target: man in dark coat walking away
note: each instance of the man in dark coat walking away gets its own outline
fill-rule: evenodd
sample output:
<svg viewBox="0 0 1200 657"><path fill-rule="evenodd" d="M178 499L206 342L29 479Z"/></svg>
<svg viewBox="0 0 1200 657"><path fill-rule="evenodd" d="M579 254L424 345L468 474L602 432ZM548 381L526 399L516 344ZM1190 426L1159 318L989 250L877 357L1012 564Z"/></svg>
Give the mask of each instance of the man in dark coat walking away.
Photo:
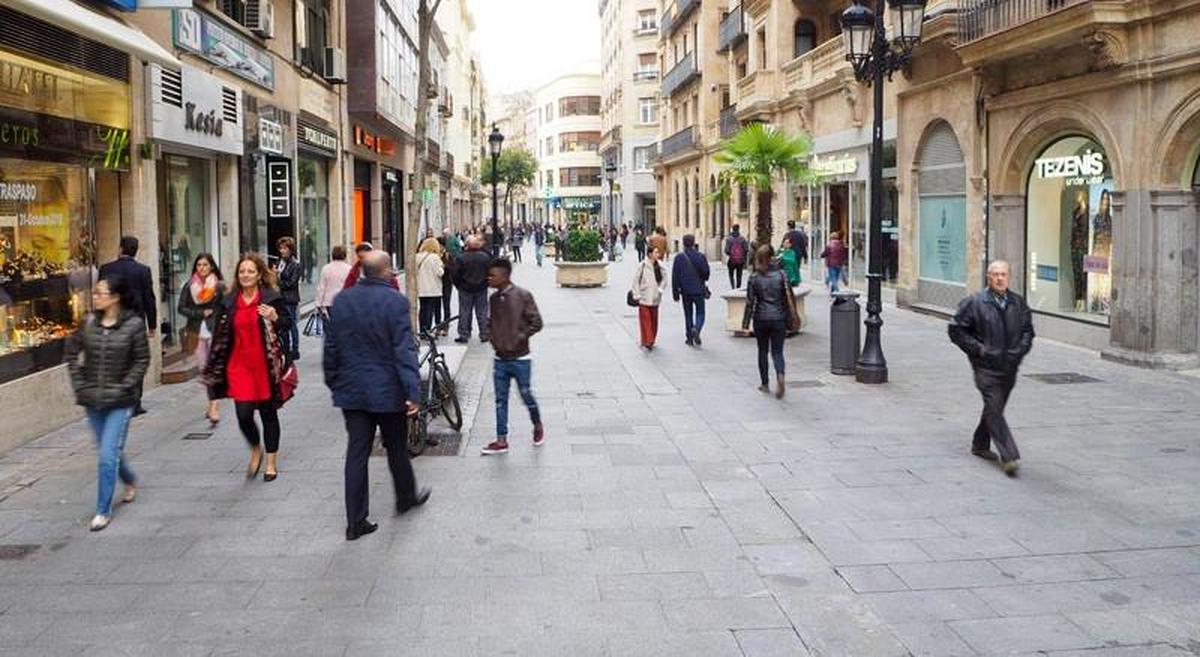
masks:
<svg viewBox="0 0 1200 657"><path fill-rule="evenodd" d="M796 256L796 263L801 264L806 262L808 258L808 237L804 232L802 227L798 229L795 220L788 220L787 225L788 231L785 233L784 240L790 240L791 248L794 252Z"/></svg>
<svg viewBox="0 0 1200 657"><path fill-rule="evenodd" d="M727 264L731 289L737 289L741 287L744 269L752 248L748 241L740 233L740 226L735 224L724 242L723 252L728 259Z"/></svg>
<svg viewBox="0 0 1200 657"><path fill-rule="evenodd" d="M672 269L672 296L677 301L682 300L684 313L686 345L699 347L702 343L700 334L705 322L705 301L708 295L707 282L710 276L710 269L706 257L697 249L694 235L688 233L682 237L683 251L675 257Z"/></svg>
<svg viewBox="0 0 1200 657"><path fill-rule="evenodd" d="M345 468L346 539L355 540L378 529L368 518L369 505L368 462L376 429L381 434L394 486L397 513L403 513L426 502L430 494L429 489L418 490L407 450L407 417L416 414L420 401L420 375L407 298L390 287L391 271L389 254L372 250L361 259L361 277L357 285L338 294L331 311L332 320L324 337L323 365L326 385L331 389L334 406L342 409L348 437Z"/></svg>
<svg viewBox="0 0 1200 657"><path fill-rule="evenodd" d="M100 280L114 275L119 276L130 284L132 299L130 309L145 321L148 338L152 339L156 336L157 322L157 307L151 269L135 259L139 249L139 240L132 236L122 236L119 245L119 258L101 266L98 273ZM137 384L137 400L134 410L135 416L147 413L141 402L144 381Z"/></svg>
<svg viewBox="0 0 1200 657"><path fill-rule="evenodd" d="M489 338L489 320L487 276L492 257L483 249L484 245L480 237L474 236L467 240L467 250L456 259L453 269L454 283L459 292L459 306L458 335L454 342L461 343L468 343L472 330L472 315L478 321L480 341L487 342Z"/></svg>
<svg viewBox="0 0 1200 657"><path fill-rule="evenodd" d="M948 329L950 338L968 357L974 371L975 384L982 396L984 405L980 421L974 433L971 453L987 460L999 460L1006 474L1016 475L1020 454L1004 415L1004 410L1016 380L1020 364L1032 347L1034 332L1030 310L1024 298L1008 289L1010 272L1008 262L996 261L989 265L987 272L988 288L962 301ZM989 449L989 441L995 444L999 456Z"/></svg>

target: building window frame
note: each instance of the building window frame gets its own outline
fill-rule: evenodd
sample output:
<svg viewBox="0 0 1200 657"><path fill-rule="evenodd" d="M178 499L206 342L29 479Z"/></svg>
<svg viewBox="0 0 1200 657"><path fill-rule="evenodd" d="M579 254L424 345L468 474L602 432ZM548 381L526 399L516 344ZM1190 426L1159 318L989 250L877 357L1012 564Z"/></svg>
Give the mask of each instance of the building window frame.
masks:
<svg viewBox="0 0 1200 657"><path fill-rule="evenodd" d="M813 50L818 45L816 24L812 20L805 18L800 18L795 21L793 28L793 57L799 57Z"/></svg>

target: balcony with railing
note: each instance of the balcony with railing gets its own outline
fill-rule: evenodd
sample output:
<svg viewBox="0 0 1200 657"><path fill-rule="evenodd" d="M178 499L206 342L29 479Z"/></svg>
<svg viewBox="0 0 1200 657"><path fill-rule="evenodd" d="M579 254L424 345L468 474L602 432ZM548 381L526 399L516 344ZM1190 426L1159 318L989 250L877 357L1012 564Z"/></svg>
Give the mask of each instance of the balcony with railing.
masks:
<svg viewBox="0 0 1200 657"><path fill-rule="evenodd" d="M736 115L738 105L734 104L720 110L719 127L719 135L721 139L727 139L736 133L740 129L741 124Z"/></svg>
<svg viewBox="0 0 1200 657"><path fill-rule="evenodd" d="M440 145L431 138L427 138L426 145L426 160L430 163L436 166L441 166L441 152Z"/></svg>
<svg viewBox="0 0 1200 657"><path fill-rule="evenodd" d="M453 116L454 99L447 87L442 87L438 100L438 107L439 113L442 117L447 118Z"/></svg>
<svg viewBox="0 0 1200 657"><path fill-rule="evenodd" d="M697 67L696 53L693 51L677 63L664 77L662 87L662 95L669 98L688 83L700 77L700 72Z"/></svg>
<svg viewBox="0 0 1200 657"><path fill-rule="evenodd" d="M731 9L729 13L721 22L719 27L718 52L725 52L738 46L747 39L742 5L740 3Z"/></svg>
<svg viewBox="0 0 1200 657"><path fill-rule="evenodd" d="M661 141L659 150L661 159L666 160L670 159L676 156L695 149L696 145L696 130L695 126L690 126Z"/></svg>
<svg viewBox="0 0 1200 657"><path fill-rule="evenodd" d="M993 35L1020 27L1077 5L1089 4L1092 0L959 0L958 13L960 43L966 44Z"/></svg>
<svg viewBox="0 0 1200 657"><path fill-rule="evenodd" d="M666 9L661 16L659 22L659 35L660 39L666 39L671 32L672 24L674 20L674 9Z"/></svg>
<svg viewBox="0 0 1200 657"><path fill-rule="evenodd" d="M737 114L740 119L745 120L757 118L760 112L767 111L770 106L775 103L780 96L776 83L779 78L777 71L770 69L760 69L747 75L737 82Z"/></svg>
<svg viewBox="0 0 1200 657"><path fill-rule="evenodd" d="M842 38L833 38L784 64L781 69L784 80L784 93L802 92L809 95L815 90L828 86L831 90L839 85L844 75L850 73L852 66L846 59Z"/></svg>
<svg viewBox="0 0 1200 657"><path fill-rule="evenodd" d="M658 80L660 76L658 69L644 69L642 70L638 70L633 73L633 82L654 82Z"/></svg>
<svg viewBox="0 0 1200 657"><path fill-rule="evenodd" d="M443 170L452 175L456 174L455 167L455 158L453 154L446 152L445 155L445 160Z"/></svg>

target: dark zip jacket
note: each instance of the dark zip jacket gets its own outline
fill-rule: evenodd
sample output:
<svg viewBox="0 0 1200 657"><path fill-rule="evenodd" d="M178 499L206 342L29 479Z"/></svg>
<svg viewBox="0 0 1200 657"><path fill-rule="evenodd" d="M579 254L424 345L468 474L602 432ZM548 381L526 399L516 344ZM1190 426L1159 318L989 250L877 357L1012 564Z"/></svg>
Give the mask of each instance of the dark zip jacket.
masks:
<svg viewBox="0 0 1200 657"><path fill-rule="evenodd" d="M150 363L149 349L145 324L137 310L122 310L114 327L102 327L100 314L89 315L82 326L66 341L65 352L72 385L78 404L93 409L109 409L135 406L139 400L141 383Z"/></svg>
<svg viewBox="0 0 1200 657"><path fill-rule="evenodd" d="M948 328L949 337L968 357L974 370L1000 375L1016 374L1023 359L1031 350L1034 337L1031 312L1024 298L1011 290L1007 292L1007 303L1003 310L990 290L986 289L963 300Z"/></svg>

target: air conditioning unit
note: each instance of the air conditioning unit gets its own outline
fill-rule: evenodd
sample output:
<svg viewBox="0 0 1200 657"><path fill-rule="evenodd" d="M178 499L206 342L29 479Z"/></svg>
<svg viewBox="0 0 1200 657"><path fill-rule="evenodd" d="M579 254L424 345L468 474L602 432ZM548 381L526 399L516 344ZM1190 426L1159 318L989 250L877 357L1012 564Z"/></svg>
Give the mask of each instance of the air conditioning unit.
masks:
<svg viewBox="0 0 1200 657"><path fill-rule="evenodd" d="M245 7L245 26L263 39L273 39L274 31L274 6L272 0L247 0Z"/></svg>
<svg viewBox="0 0 1200 657"><path fill-rule="evenodd" d="M347 65L345 53L341 48L326 47L324 55L324 78L331 83L343 84L347 82Z"/></svg>

